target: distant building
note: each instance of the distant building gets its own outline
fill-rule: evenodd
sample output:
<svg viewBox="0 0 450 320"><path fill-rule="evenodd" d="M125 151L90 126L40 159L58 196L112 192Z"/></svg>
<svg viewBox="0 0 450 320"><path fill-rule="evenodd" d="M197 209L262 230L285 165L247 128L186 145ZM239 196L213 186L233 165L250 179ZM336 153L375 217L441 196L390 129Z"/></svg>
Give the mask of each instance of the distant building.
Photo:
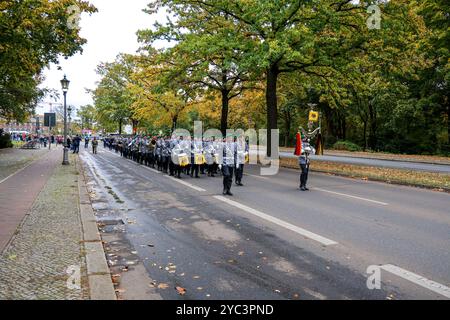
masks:
<svg viewBox="0 0 450 320"><path fill-rule="evenodd" d="M12 121L8 122L4 119L0 119L0 128L3 128L5 132L11 132L24 131L30 134L48 134L49 128L43 126L44 124L44 115L36 115L28 118L25 122L21 123L16 121ZM57 119L57 128L63 128L63 122L59 119Z"/></svg>

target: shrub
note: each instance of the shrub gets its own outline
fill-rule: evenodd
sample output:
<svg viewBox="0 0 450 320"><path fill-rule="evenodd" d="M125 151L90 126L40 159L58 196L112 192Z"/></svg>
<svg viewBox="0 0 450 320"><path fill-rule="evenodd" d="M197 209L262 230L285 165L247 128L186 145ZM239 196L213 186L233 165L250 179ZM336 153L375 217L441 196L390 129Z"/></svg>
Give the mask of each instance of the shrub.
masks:
<svg viewBox="0 0 450 320"><path fill-rule="evenodd" d="M7 148L12 148L13 146L13 145L11 141L11 136L8 134L4 134L0 135L0 149Z"/></svg>
<svg viewBox="0 0 450 320"><path fill-rule="evenodd" d="M358 145L352 142L348 141L338 141L333 145L333 149L338 150L342 150L354 152L358 151L362 151L362 148Z"/></svg>

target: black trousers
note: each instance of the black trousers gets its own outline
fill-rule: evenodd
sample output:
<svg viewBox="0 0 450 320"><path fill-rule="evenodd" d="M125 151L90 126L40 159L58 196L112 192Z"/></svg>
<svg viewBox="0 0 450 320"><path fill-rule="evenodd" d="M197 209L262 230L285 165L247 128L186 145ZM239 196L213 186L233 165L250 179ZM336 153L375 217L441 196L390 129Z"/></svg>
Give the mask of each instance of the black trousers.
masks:
<svg viewBox="0 0 450 320"><path fill-rule="evenodd" d="M305 164L301 164L300 166L302 171L300 177L300 187L306 187L307 182L308 178L309 169L309 165Z"/></svg>
<svg viewBox="0 0 450 320"><path fill-rule="evenodd" d="M232 184L233 180L233 176L234 168L233 166L229 166L225 165L222 167L223 179L224 191L228 193L231 189Z"/></svg>
<svg viewBox="0 0 450 320"><path fill-rule="evenodd" d="M198 177L199 175L199 169L200 165L195 164L191 164L191 168L190 173L191 177L192 175L193 177L195 172L195 177Z"/></svg>
<svg viewBox="0 0 450 320"><path fill-rule="evenodd" d="M168 173L169 164L170 158L167 156L162 156L162 170L164 173Z"/></svg>
<svg viewBox="0 0 450 320"><path fill-rule="evenodd" d="M240 168L236 168L235 175L236 183L238 183L242 182L243 175L244 169L244 164L240 164L239 167Z"/></svg>

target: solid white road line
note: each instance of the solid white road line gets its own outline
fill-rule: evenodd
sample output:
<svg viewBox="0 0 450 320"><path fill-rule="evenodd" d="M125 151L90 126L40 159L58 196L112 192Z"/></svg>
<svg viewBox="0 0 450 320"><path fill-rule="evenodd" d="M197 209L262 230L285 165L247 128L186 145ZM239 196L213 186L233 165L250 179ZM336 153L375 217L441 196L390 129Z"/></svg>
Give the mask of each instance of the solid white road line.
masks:
<svg viewBox="0 0 450 320"><path fill-rule="evenodd" d="M254 209L229 199L222 196L212 196L216 199L238 208L258 217L299 234L310 239L318 242L326 246L339 244L334 241L321 236L289 223Z"/></svg>
<svg viewBox="0 0 450 320"><path fill-rule="evenodd" d="M446 286L441 284L425 278L421 276L406 270L396 266L388 264L381 266L381 269L387 271L404 279L414 283L420 286L437 293L450 299L450 288Z"/></svg>
<svg viewBox="0 0 450 320"><path fill-rule="evenodd" d="M390 204L387 203L378 201L370 199L359 197L347 194L331 191L319 188L312 188L315 190L328 193L342 196L352 198L359 200L365 201L377 204L386 206Z"/></svg>
<svg viewBox="0 0 450 320"><path fill-rule="evenodd" d="M257 178L261 179L268 180L269 178L262 176L255 175L246 173L244 175Z"/></svg>
<svg viewBox="0 0 450 320"><path fill-rule="evenodd" d="M201 192L205 192L206 190L189 183L178 179L173 177L167 176L166 177L172 180L188 187L197 191Z"/></svg>

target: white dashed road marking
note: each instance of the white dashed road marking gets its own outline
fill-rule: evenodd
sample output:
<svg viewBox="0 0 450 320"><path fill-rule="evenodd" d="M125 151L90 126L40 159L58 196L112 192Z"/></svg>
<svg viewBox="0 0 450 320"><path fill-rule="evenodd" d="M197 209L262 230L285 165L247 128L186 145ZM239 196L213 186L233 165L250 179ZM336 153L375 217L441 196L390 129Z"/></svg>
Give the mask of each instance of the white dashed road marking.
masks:
<svg viewBox="0 0 450 320"><path fill-rule="evenodd" d="M370 199L359 197L347 194L341 193L336 192L323 189L319 188L312 188L315 190L328 193L346 197L353 198L359 200L365 201L377 204L386 206L390 204L387 203L378 201Z"/></svg>
<svg viewBox="0 0 450 320"><path fill-rule="evenodd" d="M171 180L183 185L184 185L190 188L200 192L205 192L206 190L202 188L201 188L189 183L176 178L168 176L165 176Z"/></svg>
<svg viewBox="0 0 450 320"><path fill-rule="evenodd" d="M235 201L229 199L222 196L212 196L216 199L238 208L260 218L292 231L305 237L318 242L326 246L339 244L332 240L326 238L294 225L274 217L239 203Z"/></svg>
<svg viewBox="0 0 450 320"><path fill-rule="evenodd" d="M437 293L450 299L450 288L446 286L441 284L425 278L419 275L406 270L396 266L388 264L381 266L381 269L391 273L404 279L414 283L422 287Z"/></svg>

